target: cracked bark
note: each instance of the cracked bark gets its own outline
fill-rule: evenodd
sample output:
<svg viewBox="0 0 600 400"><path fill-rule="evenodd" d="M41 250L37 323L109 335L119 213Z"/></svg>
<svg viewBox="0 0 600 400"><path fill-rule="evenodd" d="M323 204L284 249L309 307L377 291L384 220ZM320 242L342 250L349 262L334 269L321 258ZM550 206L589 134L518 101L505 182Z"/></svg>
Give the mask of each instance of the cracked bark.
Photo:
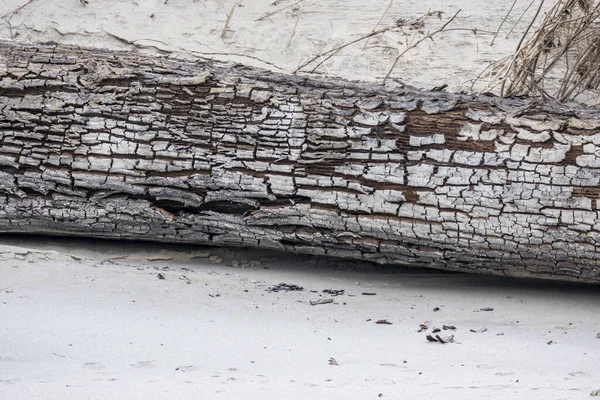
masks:
<svg viewBox="0 0 600 400"><path fill-rule="evenodd" d="M178 60L45 44L34 45L0 42L0 231L255 247L470 272L600 283L598 196L600 189L600 113L523 100L424 92L337 80L326 81L276 74L236 65Z"/></svg>

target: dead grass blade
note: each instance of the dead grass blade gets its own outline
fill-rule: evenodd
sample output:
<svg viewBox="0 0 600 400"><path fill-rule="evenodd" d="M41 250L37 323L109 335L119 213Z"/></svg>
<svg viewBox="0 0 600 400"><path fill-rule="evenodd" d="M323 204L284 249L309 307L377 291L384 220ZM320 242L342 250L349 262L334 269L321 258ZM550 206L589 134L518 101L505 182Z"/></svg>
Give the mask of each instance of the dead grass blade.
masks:
<svg viewBox="0 0 600 400"><path fill-rule="evenodd" d="M269 17L287 9L294 6L299 4L303 2L305 0L300 0L296 2L283 7L277 10L270 12L267 13L258 18L256 21L261 21Z"/></svg>
<svg viewBox="0 0 600 400"><path fill-rule="evenodd" d="M312 72L319 66L323 63L328 60L340 51L345 48L351 45L371 37L390 30L394 29L394 27L388 27L375 31L363 36L329 50L318 54L296 68L291 74L294 74L312 63L318 59L321 59L321 62L314 68ZM322 56L326 56L325 58Z"/></svg>
<svg viewBox="0 0 600 400"><path fill-rule="evenodd" d="M511 13L518 0L514 0L509 10L502 21L497 30L491 42L490 41L490 46L493 46L494 42L498 35L502 27Z"/></svg>
<svg viewBox="0 0 600 400"><path fill-rule="evenodd" d="M505 96L517 94L534 95L553 98L561 102L579 100L597 99L600 92L600 2L596 0L569 0L557 1L541 20L540 26L529 36L529 32L539 16L543 4L542 0L535 15L521 39L513 56L499 61L493 66L497 79L495 84L500 84L501 95Z"/></svg>
<svg viewBox="0 0 600 400"><path fill-rule="evenodd" d="M377 29L381 23L389 9L393 3L391 0L388 6L371 32L325 51L321 52L297 67L292 73L294 74L319 60L310 72L315 72L320 66L325 64L330 59L349 46L387 32L393 32L398 33L403 36L408 45L408 49L402 52L402 54L411 49L417 46L425 40L430 39L442 30L448 30L446 28L458 14L460 10L438 31L431 33L424 33L425 22L430 18L435 18L442 19L443 11L430 11L416 18L406 20L400 18L395 20L393 25ZM332 75L326 65L329 76ZM477 34L476 30L470 29L469 30ZM420 36L421 40L417 40Z"/></svg>
<svg viewBox="0 0 600 400"><path fill-rule="evenodd" d="M375 25L372 30L372 32L375 32L382 21L386 15L393 4L393 1L395 0L390 0L390 1L384 12L378 21ZM363 50L365 49L370 39L368 37L364 45L363 46Z"/></svg>
<svg viewBox="0 0 600 400"><path fill-rule="evenodd" d="M289 39L286 47L289 47L294 36L295 35L299 20L306 2L306 0L303 0L299 10L298 13L293 29L293 30Z"/></svg>
<svg viewBox="0 0 600 400"><path fill-rule="evenodd" d="M221 35L221 39L224 39L230 23L235 10L241 1L242 0L234 0L233 2L230 10L226 17L226 19Z"/></svg>

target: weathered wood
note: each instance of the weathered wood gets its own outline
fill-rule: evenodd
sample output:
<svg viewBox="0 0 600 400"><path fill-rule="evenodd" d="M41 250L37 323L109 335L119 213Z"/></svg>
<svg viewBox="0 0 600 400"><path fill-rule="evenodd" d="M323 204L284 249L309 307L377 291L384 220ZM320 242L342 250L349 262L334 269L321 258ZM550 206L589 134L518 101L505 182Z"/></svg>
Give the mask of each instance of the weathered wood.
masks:
<svg viewBox="0 0 600 400"><path fill-rule="evenodd" d="M80 49L49 44L35 45L0 42L0 231L150 240L233 246L247 246L480 273L526 276L599 283L600 271L598 196L600 189L600 115L595 112L541 104L528 100L435 93L334 80L326 81L270 73L241 66L147 57L136 54Z"/></svg>

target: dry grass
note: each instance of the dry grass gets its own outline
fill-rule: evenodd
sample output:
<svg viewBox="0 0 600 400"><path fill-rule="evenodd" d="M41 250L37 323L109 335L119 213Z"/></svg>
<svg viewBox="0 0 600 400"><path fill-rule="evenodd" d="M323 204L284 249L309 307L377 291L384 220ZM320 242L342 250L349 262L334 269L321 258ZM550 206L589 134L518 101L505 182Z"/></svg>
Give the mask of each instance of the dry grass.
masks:
<svg viewBox="0 0 600 400"><path fill-rule="evenodd" d="M390 0L389 3L378 21L375 25L372 30L372 32L375 32L385 17L392 6L394 1L395 0ZM365 49L368 44L370 38L368 38L365 42L363 46L363 50Z"/></svg>
<svg viewBox="0 0 600 400"><path fill-rule="evenodd" d="M563 102L577 100L597 103L600 95L600 2L596 0L559 0L543 17L539 26L526 41L526 37L539 16L544 0L541 0L538 10L518 45L515 54L494 64L491 71L497 77L493 86L500 86L501 95L539 95L545 97L551 97Z"/></svg>
<svg viewBox="0 0 600 400"><path fill-rule="evenodd" d="M303 2L305 0L300 0L271 12L269 12L263 15L256 20L257 21L261 21L271 16L279 13L289 8L295 7L297 5ZM274 5L275 3L271 4Z"/></svg>
<svg viewBox="0 0 600 400"><path fill-rule="evenodd" d="M421 43L427 40L433 40L434 36L446 30L447 26L451 24L461 11L460 8L456 13L437 30L433 32L429 32L418 40L411 44L395 58L390 68L382 81L385 83L392 73L396 65L400 58L410 50L417 47Z"/></svg>
<svg viewBox="0 0 600 400"><path fill-rule="evenodd" d="M371 32L352 40L346 42L316 55L296 68L292 73L296 73L311 65L312 67L311 73L313 73L322 66L327 67L325 63L344 49L359 42L366 41L363 50L368 40L388 32L392 32L398 34L403 39L396 43L406 46L404 50L399 51L399 55L394 60L391 66L383 79L384 84L389 79L399 60L402 57L411 50L417 47L426 40L431 40L440 33L450 30L448 27L455 19L461 10L458 11L439 28L434 31L425 31L426 23L431 19L443 19L444 12L440 11L430 11L416 18L408 19L395 19L392 25L380 27L381 23L387 14L394 1L390 0L388 6L383 13L381 17L374 27Z"/></svg>
<svg viewBox="0 0 600 400"><path fill-rule="evenodd" d="M300 17L302 14L302 12L306 2L306 0L303 0L300 6L300 8L297 14L295 22L291 35L289 39L286 47L289 47L290 44L295 35Z"/></svg>
<svg viewBox="0 0 600 400"><path fill-rule="evenodd" d="M14 17L31 4L37 0L27 0L25 3L11 11L3 15L1 18L5 20L8 26L10 34L10 38L14 39L18 36L20 28L21 28L27 18L37 9L48 0L43 1L30 10L23 19L22 17L21 23L18 26L14 27L12 23L12 18Z"/></svg>
<svg viewBox="0 0 600 400"><path fill-rule="evenodd" d="M224 39L235 10L238 5L240 4L241 0L234 0L232 4L231 8L228 14L226 14L226 19L221 34L221 39Z"/></svg>

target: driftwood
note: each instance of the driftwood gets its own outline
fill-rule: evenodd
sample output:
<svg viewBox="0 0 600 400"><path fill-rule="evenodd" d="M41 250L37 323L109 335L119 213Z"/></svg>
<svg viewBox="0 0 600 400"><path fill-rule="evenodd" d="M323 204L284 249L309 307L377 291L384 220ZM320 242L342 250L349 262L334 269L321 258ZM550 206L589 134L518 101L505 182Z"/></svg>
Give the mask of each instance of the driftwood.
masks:
<svg viewBox="0 0 600 400"><path fill-rule="evenodd" d="M416 91L409 88L281 75L236 65L147 57L140 54L90 50L48 44L32 45L0 41L0 231L255 247L480 273L535 277L600 283L598 196L600 192L600 113L522 99L501 99L488 95L475 96Z"/></svg>

